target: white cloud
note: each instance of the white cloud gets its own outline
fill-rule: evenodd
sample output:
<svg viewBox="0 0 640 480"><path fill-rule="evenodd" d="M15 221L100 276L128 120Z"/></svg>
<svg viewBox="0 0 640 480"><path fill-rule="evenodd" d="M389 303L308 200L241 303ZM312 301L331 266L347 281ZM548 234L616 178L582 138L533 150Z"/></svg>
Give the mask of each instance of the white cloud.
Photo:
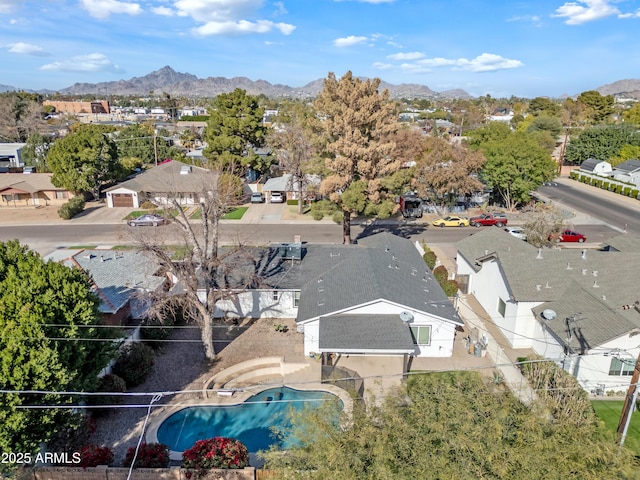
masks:
<svg viewBox="0 0 640 480"><path fill-rule="evenodd" d="M102 19L109 17L112 14L120 14L137 15L142 13L142 9L139 4L126 2L115 0L81 0L80 3L84 9L88 11L91 16Z"/></svg>
<svg viewBox="0 0 640 480"><path fill-rule="evenodd" d="M375 62L372 66L373 68L381 70L389 70L395 68L395 65L387 63L379 62Z"/></svg>
<svg viewBox="0 0 640 480"><path fill-rule="evenodd" d="M18 6L23 3L23 0L0 0L0 14L6 14L11 12L15 10L17 6Z"/></svg>
<svg viewBox="0 0 640 480"><path fill-rule="evenodd" d="M155 14L162 16L172 16L177 15L176 11L168 7L164 6L157 6L159 7L155 7L151 8L151 11Z"/></svg>
<svg viewBox="0 0 640 480"><path fill-rule="evenodd" d="M275 15L284 15L288 13L287 9L285 7L283 2L279 1L278 2L274 2L273 4L276 9Z"/></svg>
<svg viewBox="0 0 640 480"><path fill-rule="evenodd" d="M86 55L76 56L70 59L46 64L40 67L41 70L50 71L79 72L96 72L109 71L114 72L121 71L120 67L114 64L104 55L100 53L94 53Z"/></svg>
<svg viewBox="0 0 640 480"><path fill-rule="evenodd" d="M347 47L367 42L369 40L368 37L362 36L349 36L347 37L335 39L333 43L335 47Z"/></svg>
<svg viewBox="0 0 640 480"><path fill-rule="evenodd" d="M610 0L585 0L577 2L568 2L557 8L556 13L551 16L556 17L566 18L565 23L569 25L576 25L608 17L614 15L623 16L618 9L610 4Z"/></svg>
<svg viewBox="0 0 640 480"><path fill-rule="evenodd" d="M420 52L407 52L405 53L400 53L388 55L387 58L391 60L401 61L402 60L416 60L424 57L424 54Z"/></svg>
<svg viewBox="0 0 640 480"><path fill-rule="evenodd" d="M258 33L267 33L274 29L278 30L285 35L289 35L295 30L295 26L283 23L276 23L265 20L260 20L255 22L251 22L246 20L240 20L235 22L230 21L226 22L218 22L212 21L194 29L194 32L201 36L216 35L243 34Z"/></svg>
<svg viewBox="0 0 640 480"><path fill-rule="evenodd" d="M474 72L485 72L508 69L523 67L524 65L520 60L508 59L495 54L484 53L472 59L461 58L453 59L439 57L429 58L416 58L416 62L406 62L393 66L404 71L415 73L423 73L428 72L435 68L450 67L454 70L464 70ZM379 69L387 69L391 68L391 64L378 63L373 66ZM391 55L387 57L393 60L411 60L411 58L402 58L401 56Z"/></svg>
<svg viewBox="0 0 640 480"><path fill-rule="evenodd" d="M193 30L196 34L204 36L209 35L249 34L254 33L267 33L273 30L278 30L285 35L291 34L297 27L286 23L277 23L261 19L254 19L263 5L263 0L178 0L173 4L178 16L189 16L196 21L203 24ZM284 5L275 4L281 13Z"/></svg>
<svg viewBox="0 0 640 480"><path fill-rule="evenodd" d="M22 42L12 43L5 45L8 47L8 51L12 53L29 55L40 56L49 56L49 53L42 48L35 45L30 44Z"/></svg>

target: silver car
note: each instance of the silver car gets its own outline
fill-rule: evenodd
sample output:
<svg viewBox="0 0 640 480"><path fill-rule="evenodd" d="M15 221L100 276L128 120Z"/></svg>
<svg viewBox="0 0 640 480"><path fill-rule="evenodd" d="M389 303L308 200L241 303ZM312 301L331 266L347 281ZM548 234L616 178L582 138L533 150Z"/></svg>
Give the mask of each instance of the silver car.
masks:
<svg viewBox="0 0 640 480"><path fill-rule="evenodd" d="M139 226L156 226L163 225L167 223L166 219L160 215L156 214L144 214L137 218L128 220L127 224L132 227Z"/></svg>
<svg viewBox="0 0 640 480"><path fill-rule="evenodd" d="M521 227L508 227L504 229L505 231L513 236L522 240L527 240L527 236L524 229Z"/></svg>

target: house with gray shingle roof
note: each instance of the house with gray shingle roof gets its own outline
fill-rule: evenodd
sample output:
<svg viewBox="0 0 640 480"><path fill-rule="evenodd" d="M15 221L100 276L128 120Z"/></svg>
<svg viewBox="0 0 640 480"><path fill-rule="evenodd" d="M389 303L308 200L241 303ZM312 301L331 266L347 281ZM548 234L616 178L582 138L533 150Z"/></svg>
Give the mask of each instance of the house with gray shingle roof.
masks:
<svg viewBox="0 0 640 480"><path fill-rule="evenodd" d="M144 201L150 201L157 205L165 205L176 199L180 205L193 205L198 203L203 195L215 182L215 174L206 169L177 161L170 160L143 172L132 178L105 190L108 208L119 207L139 208Z"/></svg>
<svg viewBox="0 0 640 480"><path fill-rule="evenodd" d="M99 310L103 317L103 322L110 325L124 325L129 318L139 319L143 318L145 311L143 292L155 292L161 289L167 278L158 272L159 268L156 262L150 257L144 253L130 250L113 250L109 249L77 250L60 249L51 253L44 259L63 263L71 268L78 268L87 273L100 300Z"/></svg>
<svg viewBox="0 0 640 480"><path fill-rule="evenodd" d="M612 170L612 166L609 162L605 161L598 160L593 158L590 158L582 162L580 166L580 170L584 172L589 173L601 175L606 175L610 174Z"/></svg>
<svg viewBox="0 0 640 480"><path fill-rule="evenodd" d="M248 268L258 273L256 283L247 291L217 304L217 316L231 316L255 318L296 318L298 332L304 333L304 355L317 354L394 356L406 359L413 356L426 357L446 357L452 355L456 330L463 325L449 299L433 276L416 248L409 240L387 233L382 233L358 240L358 245L300 245L299 259L292 258L278 246L255 249L253 259L248 262ZM239 274L238 284L247 284L243 275Z"/></svg>
<svg viewBox="0 0 640 480"><path fill-rule="evenodd" d="M474 295L513 348L530 348L540 355L557 362L574 375L586 390L623 390L628 384L635 360L640 352L640 341L631 335L640 325L640 293L637 287L637 277L640 266L640 237L627 234L610 242L611 246L600 249L552 248L539 249L497 229L486 229L457 243L458 274L468 277L468 293Z"/></svg>
<svg viewBox="0 0 640 480"><path fill-rule="evenodd" d="M640 188L640 160L632 159L624 162L615 166L612 171L609 175L615 179L621 181L635 184L636 186Z"/></svg>

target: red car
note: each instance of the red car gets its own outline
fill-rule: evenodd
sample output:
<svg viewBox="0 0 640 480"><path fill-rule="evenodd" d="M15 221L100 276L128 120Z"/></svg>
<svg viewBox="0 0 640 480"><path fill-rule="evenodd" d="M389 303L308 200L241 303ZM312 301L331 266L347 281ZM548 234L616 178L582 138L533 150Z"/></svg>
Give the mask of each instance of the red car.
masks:
<svg viewBox="0 0 640 480"><path fill-rule="evenodd" d="M580 233L570 230L564 230L564 231L557 233L552 234L549 236L549 240L557 242L577 242L582 243L586 241L586 236Z"/></svg>

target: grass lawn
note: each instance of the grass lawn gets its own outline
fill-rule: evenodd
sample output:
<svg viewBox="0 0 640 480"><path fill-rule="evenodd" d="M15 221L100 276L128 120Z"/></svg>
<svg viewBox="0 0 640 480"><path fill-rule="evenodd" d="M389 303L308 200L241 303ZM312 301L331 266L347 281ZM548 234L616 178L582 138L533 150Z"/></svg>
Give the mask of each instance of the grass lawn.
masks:
<svg viewBox="0 0 640 480"><path fill-rule="evenodd" d="M605 424L606 428L612 432L616 432L620 418L621 413L624 402L617 400L592 400L592 404L597 415ZM640 456L640 412L633 410L625 442L625 446Z"/></svg>
<svg viewBox="0 0 640 480"><path fill-rule="evenodd" d="M244 207L239 207L235 208L227 213L222 217L222 219L229 220L238 220L242 218L245 213L248 209L248 207L242 206Z"/></svg>

